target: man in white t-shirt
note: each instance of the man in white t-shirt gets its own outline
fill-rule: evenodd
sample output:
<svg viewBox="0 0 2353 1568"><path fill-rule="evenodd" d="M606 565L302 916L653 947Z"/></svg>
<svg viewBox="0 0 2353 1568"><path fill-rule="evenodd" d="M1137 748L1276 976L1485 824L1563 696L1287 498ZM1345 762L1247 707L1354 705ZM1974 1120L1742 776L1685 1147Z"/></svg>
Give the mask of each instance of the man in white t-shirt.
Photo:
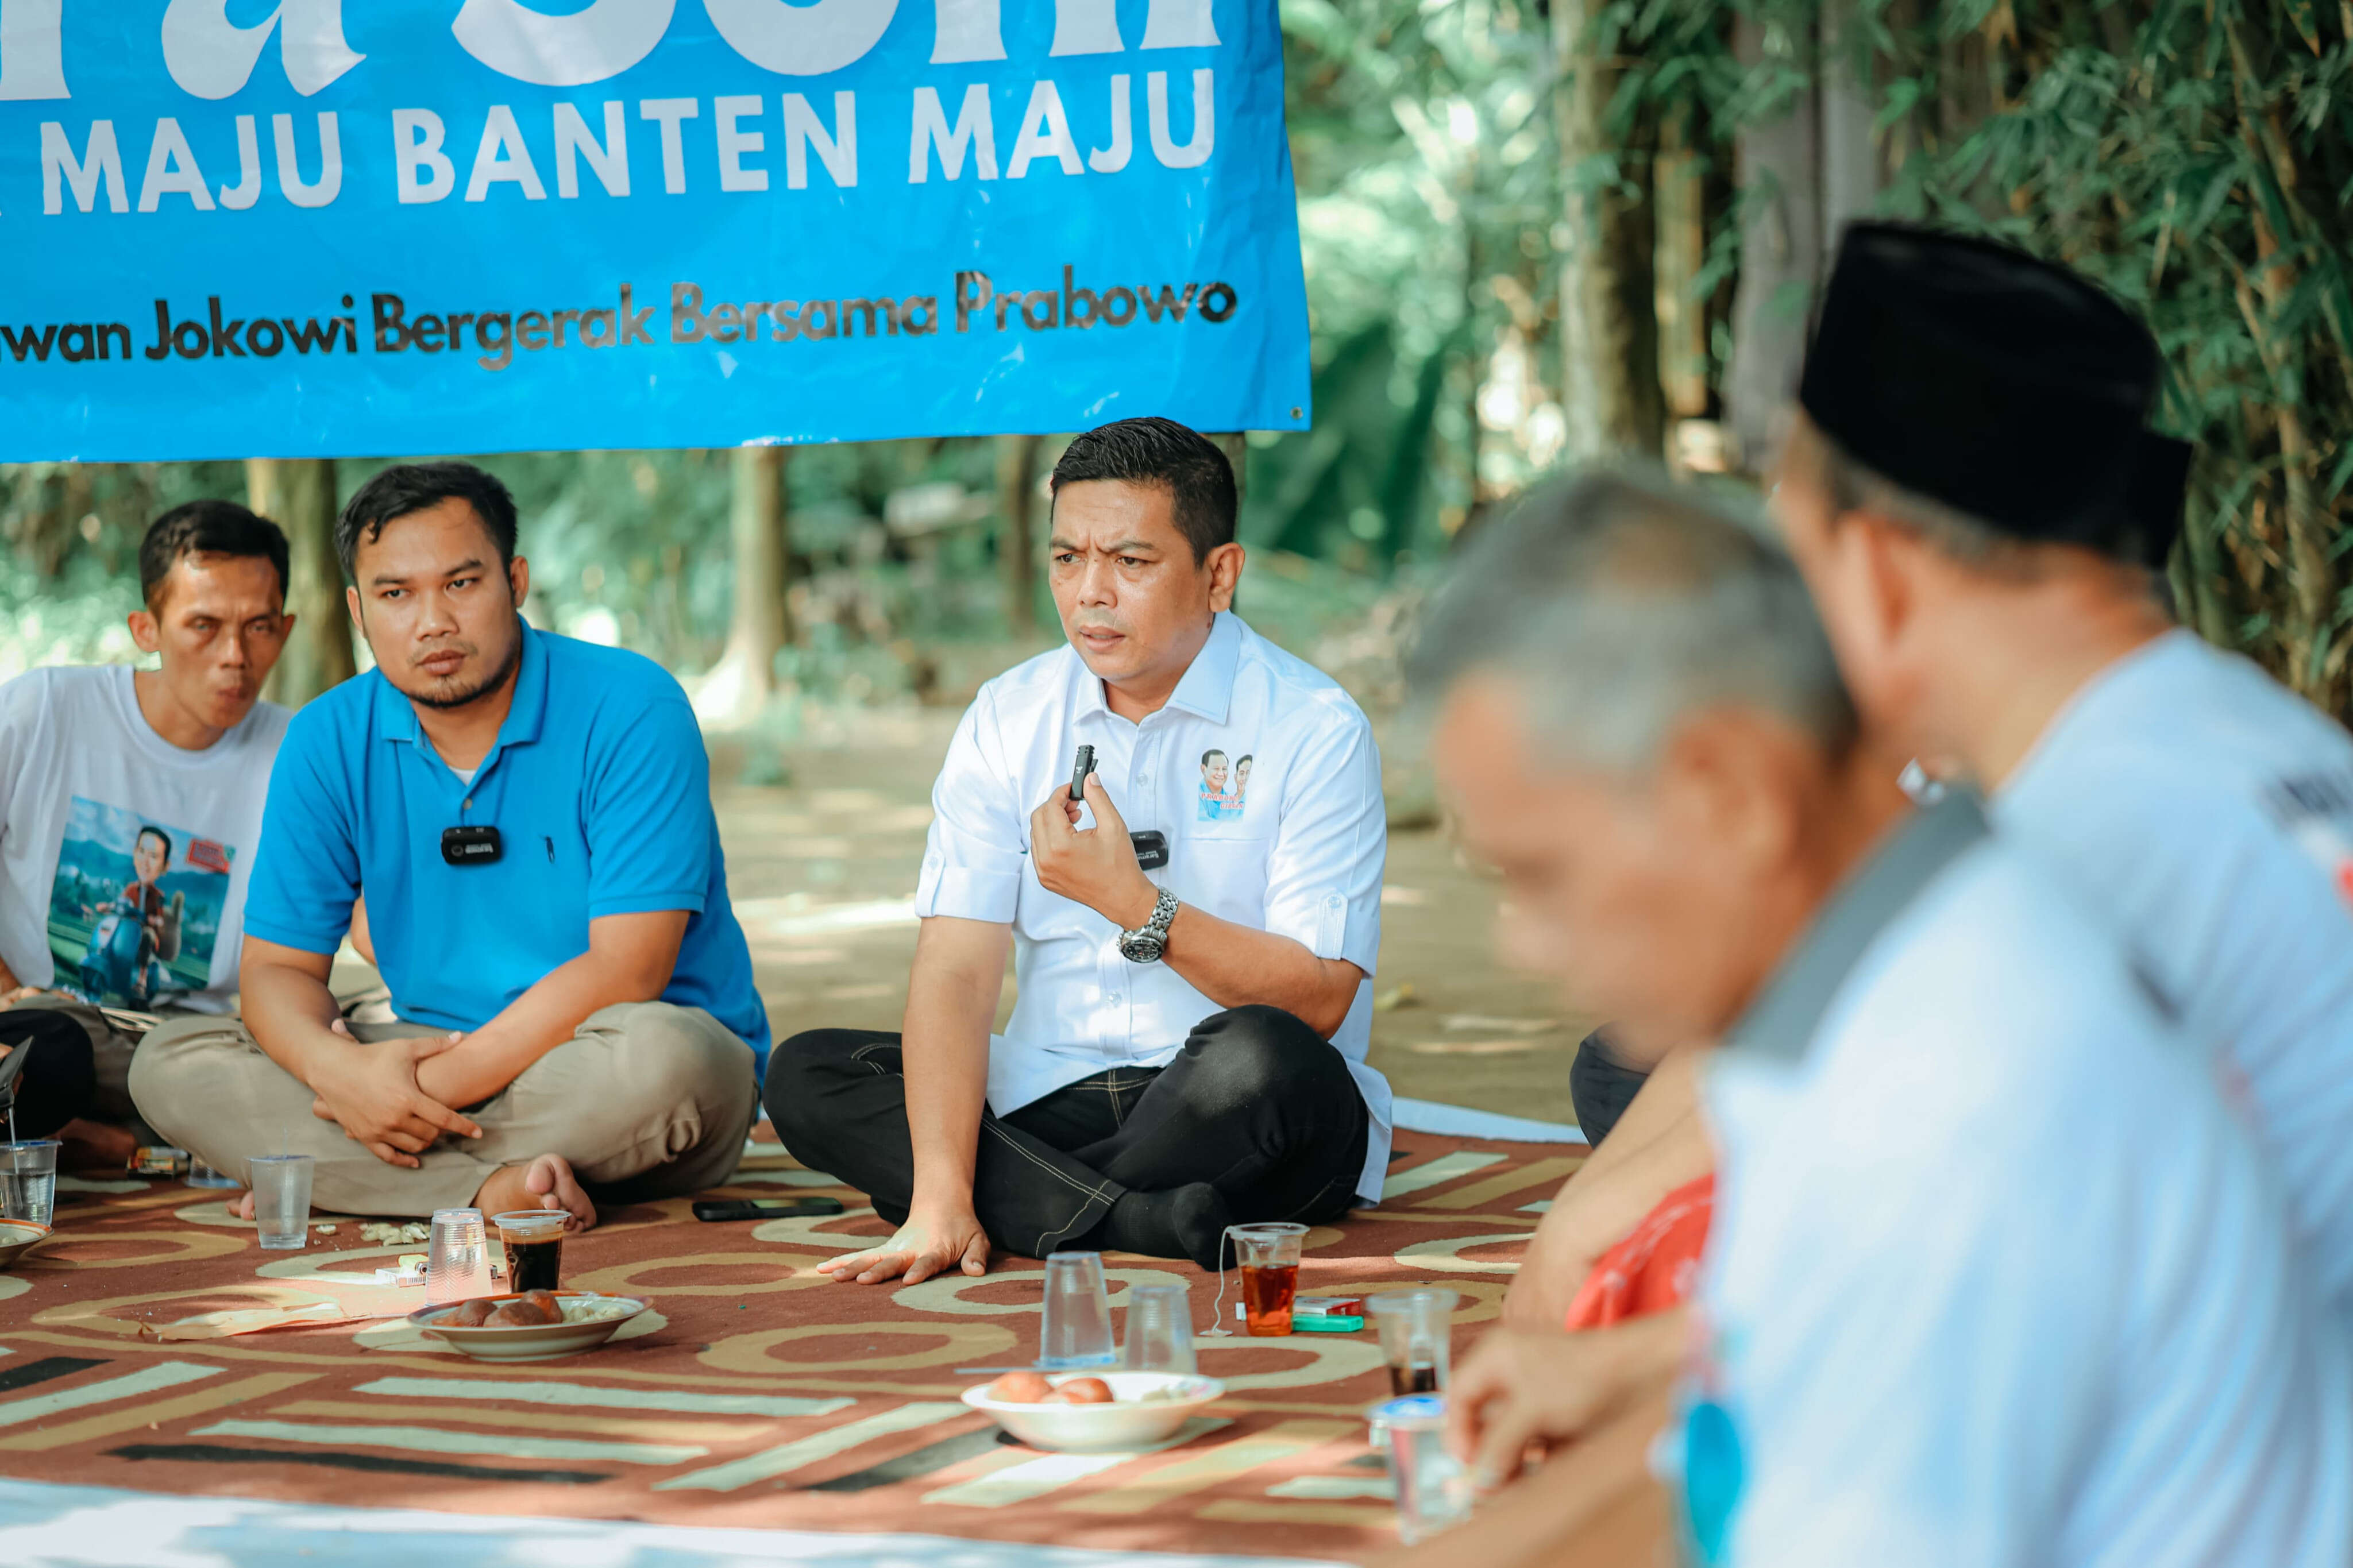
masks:
<svg viewBox="0 0 2353 1568"><path fill-rule="evenodd" d="M2277 1168L2320 1288L2353 1310L2353 738L2250 663L2175 626L2153 595L2149 572L2178 529L2185 452L2140 430L2158 378L2155 344L2123 308L2070 272L1997 246L1869 224L1850 233L1828 291L1778 484L1776 508L1869 723L1917 754L1946 757L1989 789L1994 820L2124 934L2183 1015L2186 1035L2223 1052L2227 1084Z"/></svg>
<svg viewBox="0 0 2353 1568"><path fill-rule="evenodd" d="M243 901L271 766L290 715L259 697L294 621L283 609L289 545L277 525L232 502L203 500L169 510L149 528L139 554L144 606L128 616L136 646L160 661L153 671L119 666L36 669L0 687L0 1046L30 1042L16 1099L20 1136L65 1132L70 1158L117 1167L143 1135L125 1086L142 1025L164 1014L227 1012L237 993Z"/></svg>
<svg viewBox="0 0 2353 1568"><path fill-rule="evenodd" d="M1366 716L1335 682L1252 633L1230 610L1245 552L1234 539L1237 493L1228 459L1205 437L1169 420L1140 417L1101 427L1074 440L1055 468L1050 581L1069 642L988 682L963 719L934 792L934 816L916 894L919 935L903 1034L814 1029L777 1046L765 1079L765 1101L785 1143L805 1161L857 1185L899 1229L887 1244L821 1266L863 1281L986 1270L991 1243L1031 1257L1082 1246L1190 1259L1213 1268L1230 1221L1328 1221L1379 1194L1388 1159L1389 1090L1366 1061L1387 831L1378 757ZM991 1034L1010 950L1018 997L1003 1034Z"/></svg>
<svg viewBox="0 0 2353 1568"><path fill-rule="evenodd" d="M1717 1041L1700 1074L1720 1185L1695 1306L1705 1341L1662 1449L1680 1457L1664 1491L1647 1489L1637 1463L1660 1407L1641 1399L1604 1418L1419 1562L1577 1562L1589 1521L1621 1525L1641 1507L1699 1563L1750 1568L2341 1568L2353 1546L2353 1367L2311 1293L2264 1163L2114 938L1988 825L1968 791L1905 820L1884 758L1868 747L1797 570L1754 522L1716 512L1697 490L1599 475L1543 497L1475 543L1425 630L1417 676L1441 700L1436 761L1467 846L1504 877L1504 943L1556 973L1577 1000L1652 1037ZM1454 1387L1487 1463L1515 1471L1525 1439L1578 1436L1525 1411L1562 1396L1539 1352L1506 1384L1459 1370Z"/></svg>

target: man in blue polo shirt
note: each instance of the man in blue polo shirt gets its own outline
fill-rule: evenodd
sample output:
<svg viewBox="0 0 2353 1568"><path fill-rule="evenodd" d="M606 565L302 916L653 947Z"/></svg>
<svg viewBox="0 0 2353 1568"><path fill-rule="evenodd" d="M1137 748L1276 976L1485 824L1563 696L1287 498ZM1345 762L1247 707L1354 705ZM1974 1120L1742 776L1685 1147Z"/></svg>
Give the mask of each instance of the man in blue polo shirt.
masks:
<svg viewBox="0 0 2353 1568"><path fill-rule="evenodd" d="M501 483L471 465L441 463L388 468L352 498L337 530L351 607L377 668L314 701L292 721L271 783L248 903L241 973L243 1023L193 1019L149 1036L130 1085L141 1113L174 1142L234 1173L253 1154L285 1150L314 1156L316 1204L348 1213L423 1216L440 1207L560 1208L593 1226L596 1205L698 1191L728 1176L754 1116L769 1035L743 932L732 914L700 731L677 682L643 657L538 632L521 619L529 565L515 554L515 505ZM399 1024L347 1025L327 986L332 959L346 935L380 967Z"/></svg>

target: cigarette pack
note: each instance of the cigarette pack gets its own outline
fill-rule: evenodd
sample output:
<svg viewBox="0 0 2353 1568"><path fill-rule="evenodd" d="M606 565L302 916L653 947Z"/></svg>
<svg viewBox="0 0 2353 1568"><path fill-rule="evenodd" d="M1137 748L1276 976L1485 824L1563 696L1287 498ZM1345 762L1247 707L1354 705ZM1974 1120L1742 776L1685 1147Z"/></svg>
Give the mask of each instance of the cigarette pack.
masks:
<svg viewBox="0 0 2353 1568"><path fill-rule="evenodd" d="M191 1165L191 1157L186 1151L173 1146L158 1145L135 1147L126 1164L126 1173L132 1175L171 1178L187 1175Z"/></svg>
<svg viewBox="0 0 2353 1568"><path fill-rule="evenodd" d="M1302 1295L1295 1299L1293 1309L1295 1314L1324 1316L1361 1316L1365 1310L1362 1298L1335 1298Z"/></svg>

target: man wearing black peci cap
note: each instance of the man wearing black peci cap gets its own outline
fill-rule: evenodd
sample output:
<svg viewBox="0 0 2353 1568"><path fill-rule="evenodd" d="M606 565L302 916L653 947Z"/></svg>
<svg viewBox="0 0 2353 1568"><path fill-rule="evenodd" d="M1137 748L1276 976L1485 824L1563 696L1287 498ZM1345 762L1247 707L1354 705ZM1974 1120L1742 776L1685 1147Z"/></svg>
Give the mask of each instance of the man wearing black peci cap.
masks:
<svg viewBox="0 0 2353 1568"><path fill-rule="evenodd" d="M1949 757L1987 791L1996 826L2046 864L2129 938L2195 1037L2221 1048L2221 1092L2241 1098L2282 1182L2317 1282L2342 1311L2353 1296L2353 739L2253 666L2172 625L2151 588L2179 528L2190 448L2144 428L2159 374L2156 344L2128 310L2073 273L2004 247L1875 223L1849 231L1826 297L1774 492L1774 510L1814 593L1865 722L1919 754Z"/></svg>

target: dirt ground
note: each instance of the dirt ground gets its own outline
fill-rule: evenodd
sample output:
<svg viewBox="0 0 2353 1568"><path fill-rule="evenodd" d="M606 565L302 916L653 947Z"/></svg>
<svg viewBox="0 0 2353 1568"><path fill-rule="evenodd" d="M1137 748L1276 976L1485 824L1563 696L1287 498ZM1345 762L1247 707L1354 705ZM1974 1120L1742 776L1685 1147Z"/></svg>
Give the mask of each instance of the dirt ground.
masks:
<svg viewBox="0 0 2353 1568"><path fill-rule="evenodd" d="M958 715L953 709L916 709L816 721L779 755L789 782L779 785L721 784L716 796L733 894L777 1037L818 1026L898 1028L916 931L911 900L929 819L929 790ZM1402 1095L1546 1120L1573 1121L1567 1071L1586 1022L1564 1013L1545 984L1503 969L1492 949L1493 887L1461 866L1440 833L1428 828L1392 832L1384 892L1383 933L1371 1058ZM714 777L742 777L744 743L713 736ZM1014 988L1008 973L1003 1005L1009 1010Z"/></svg>

